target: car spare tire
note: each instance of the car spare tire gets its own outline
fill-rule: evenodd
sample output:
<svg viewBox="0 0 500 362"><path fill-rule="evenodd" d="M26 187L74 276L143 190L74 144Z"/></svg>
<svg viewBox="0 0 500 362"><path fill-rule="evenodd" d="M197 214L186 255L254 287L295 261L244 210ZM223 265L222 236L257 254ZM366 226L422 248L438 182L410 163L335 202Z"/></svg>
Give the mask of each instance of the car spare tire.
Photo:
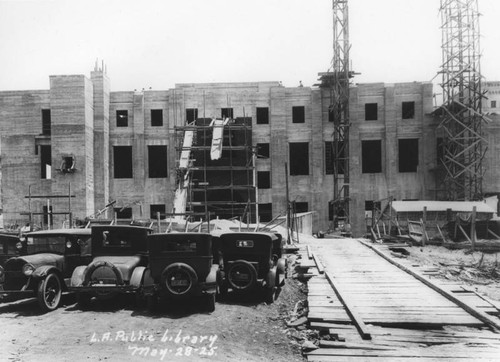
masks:
<svg viewBox="0 0 500 362"><path fill-rule="evenodd" d="M229 266L227 273L227 279L230 286L235 290L247 290L252 288L256 284L257 278L257 271L253 265L249 262L244 260L237 260Z"/></svg>
<svg viewBox="0 0 500 362"><path fill-rule="evenodd" d="M83 284L86 286L90 285L95 282L102 278L113 279L116 285L124 285L123 278L121 271L113 264L109 262L100 260L91 263L86 269L84 273L84 280ZM101 271L98 270L101 269ZM93 274L96 273L96 275Z"/></svg>
<svg viewBox="0 0 500 362"><path fill-rule="evenodd" d="M192 267L184 263L174 263L165 268L162 274L162 284L165 286L168 293L174 296L180 296L187 295L193 288L197 284L198 280L196 273Z"/></svg>

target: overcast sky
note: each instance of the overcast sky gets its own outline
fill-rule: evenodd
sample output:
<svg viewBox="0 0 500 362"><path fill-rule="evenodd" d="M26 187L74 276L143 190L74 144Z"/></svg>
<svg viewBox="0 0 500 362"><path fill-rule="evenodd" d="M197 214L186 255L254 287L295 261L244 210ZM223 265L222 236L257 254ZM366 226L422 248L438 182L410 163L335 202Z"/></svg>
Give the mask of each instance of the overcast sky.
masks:
<svg viewBox="0 0 500 362"><path fill-rule="evenodd" d="M305 87L316 83L318 73L328 70L332 56L332 0L63 0L0 0L0 90L49 89L49 75L66 74L90 74L97 58L105 61L112 91L152 88L157 90L173 88L176 83L282 81L285 86L296 86L301 79ZM381 82L430 81L437 73L441 63L440 0L349 0L351 59L353 70L362 73L353 80L358 83ZM482 74L488 80L500 80L500 2L496 0L479 0L481 20Z"/></svg>

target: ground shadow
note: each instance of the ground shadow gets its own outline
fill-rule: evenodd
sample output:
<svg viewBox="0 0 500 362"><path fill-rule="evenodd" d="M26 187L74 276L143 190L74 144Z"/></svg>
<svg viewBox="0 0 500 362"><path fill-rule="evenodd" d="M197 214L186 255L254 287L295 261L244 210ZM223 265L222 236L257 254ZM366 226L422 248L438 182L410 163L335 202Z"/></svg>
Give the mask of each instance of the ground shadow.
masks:
<svg viewBox="0 0 500 362"><path fill-rule="evenodd" d="M13 313L18 314L14 317L38 316L51 312L46 312L42 311L38 303L36 298L33 297L0 303L0 314L9 313ZM75 296L70 293L66 294L66 293L62 295L61 303L59 308L64 308L71 305L75 304Z"/></svg>

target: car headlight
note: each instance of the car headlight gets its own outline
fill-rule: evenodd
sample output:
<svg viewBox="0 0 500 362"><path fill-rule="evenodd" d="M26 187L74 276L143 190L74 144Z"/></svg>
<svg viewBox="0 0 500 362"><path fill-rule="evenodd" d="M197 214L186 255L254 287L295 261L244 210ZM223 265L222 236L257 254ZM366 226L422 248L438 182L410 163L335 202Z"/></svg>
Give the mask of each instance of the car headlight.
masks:
<svg viewBox="0 0 500 362"><path fill-rule="evenodd" d="M66 244L66 248L70 249L72 246L72 242L71 241L67 241Z"/></svg>
<svg viewBox="0 0 500 362"><path fill-rule="evenodd" d="M35 270L35 267L31 264L27 263L22 267L22 271L24 275L29 276L31 276Z"/></svg>
<svg viewBox="0 0 500 362"><path fill-rule="evenodd" d="M16 244L16 248L19 249L21 249L23 245L22 244L21 242L17 242Z"/></svg>

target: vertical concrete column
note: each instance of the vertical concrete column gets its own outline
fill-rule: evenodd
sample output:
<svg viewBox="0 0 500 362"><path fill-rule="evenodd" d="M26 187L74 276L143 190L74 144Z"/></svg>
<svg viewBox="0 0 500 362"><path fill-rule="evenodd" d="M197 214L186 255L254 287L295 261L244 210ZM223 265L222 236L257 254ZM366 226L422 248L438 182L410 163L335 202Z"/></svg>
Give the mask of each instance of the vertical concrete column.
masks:
<svg viewBox="0 0 500 362"><path fill-rule="evenodd" d="M358 91L358 87L352 87L350 90L349 110L351 126L349 132L349 146L350 190L350 218L353 235L358 236L365 234L364 217L364 194L365 188L362 179L361 169L362 163L362 152L360 134L360 123L363 118L361 112L364 106L359 104Z"/></svg>
<svg viewBox="0 0 500 362"><path fill-rule="evenodd" d="M94 190L94 205L96 209L101 209L106 205L109 200L109 176L109 157L110 153L109 146L109 116L110 94L110 81L106 74L102 71L91 71L91 79L93 84L94 102Z"/></svg>
<svg viewBox="0 0 500 362"><path fill-rule="evenodd" d="M133 151L133 165L134 191L141 196L144 192L144 186L147 175L147 170L146 166L148 158L147 157L147 147L145 143L145 139L144 94L143 92L135 92L133 100Z"/></svg>
<svg viewBox="0 0 500 362"><path fill-rule="evenodd" d="M68 186L71 182L71 193L76 196L71 202L71 209L75 217L82 218L94 212L94 142L93 85L91 81L82 75L70 75L66 76L50 76L50 99L52 123L52 133L51 137L52 151L52 167L53 171L52 194L68 194ZM67 173L60 170L64 156L73 156L76 162L74 172ZM54 199L52 203L55 212L68 211L69 203L67 199ZM55 223L62 220L55 218Z"/></svg>
<svg viewBox="0 0 500 362"><path fill-rule="evenodd" d="M385 92L385 140L382 140L383 144L385 143L385 164L382 164L383 169L382 170L386 178L387 190L387 195L396 195L398 191L397 188L396 176L398 172L398 148L397 125L398 121L402 116L398 112L400 105L396 104L395 95L395 90L394 85L386 85ZM385 195L381 197L387 197Z"/></svg>
<svg viewBox="0 0 500 362"><path fill-rule="evenodd" d="M312 202L310 209L316 211L317 215L313 215L314 220L328 220L328 194L324 189L325 168L324 155L324 142L321 141L323 138L322 105L321 92L319 89L311 91L311 141L311 170L310 179ZM313 222L313 230L316 231L320 229L324 230L327 225L323 223L320 224Z"/></svg>
<svg viewBox="0 0 500 362"><path fill-rule="evenodd" d="M285 163L288 163L288 153L287 130L286 116L285 95L285 87L272 87L270 90L270 150L272 181L272 212L274 217L286 209L286 195L285 184L286 180L285 169Z"/></svg>
<svg viewBox="0 0 500 362"><path fill-rule="evenodd" d="M433 106L433 85L431 82L422 84L422 106L421 113L423 136L419 143L419 152L423 161L423 165L419 165L419 174L421 174L423 179L423 191L424 193L423 198L429 200L435 199L435 190L437 189L436 174L431 169L437 166L436 159L437 145L436 128L437 124L432 116Z"/></svg>

